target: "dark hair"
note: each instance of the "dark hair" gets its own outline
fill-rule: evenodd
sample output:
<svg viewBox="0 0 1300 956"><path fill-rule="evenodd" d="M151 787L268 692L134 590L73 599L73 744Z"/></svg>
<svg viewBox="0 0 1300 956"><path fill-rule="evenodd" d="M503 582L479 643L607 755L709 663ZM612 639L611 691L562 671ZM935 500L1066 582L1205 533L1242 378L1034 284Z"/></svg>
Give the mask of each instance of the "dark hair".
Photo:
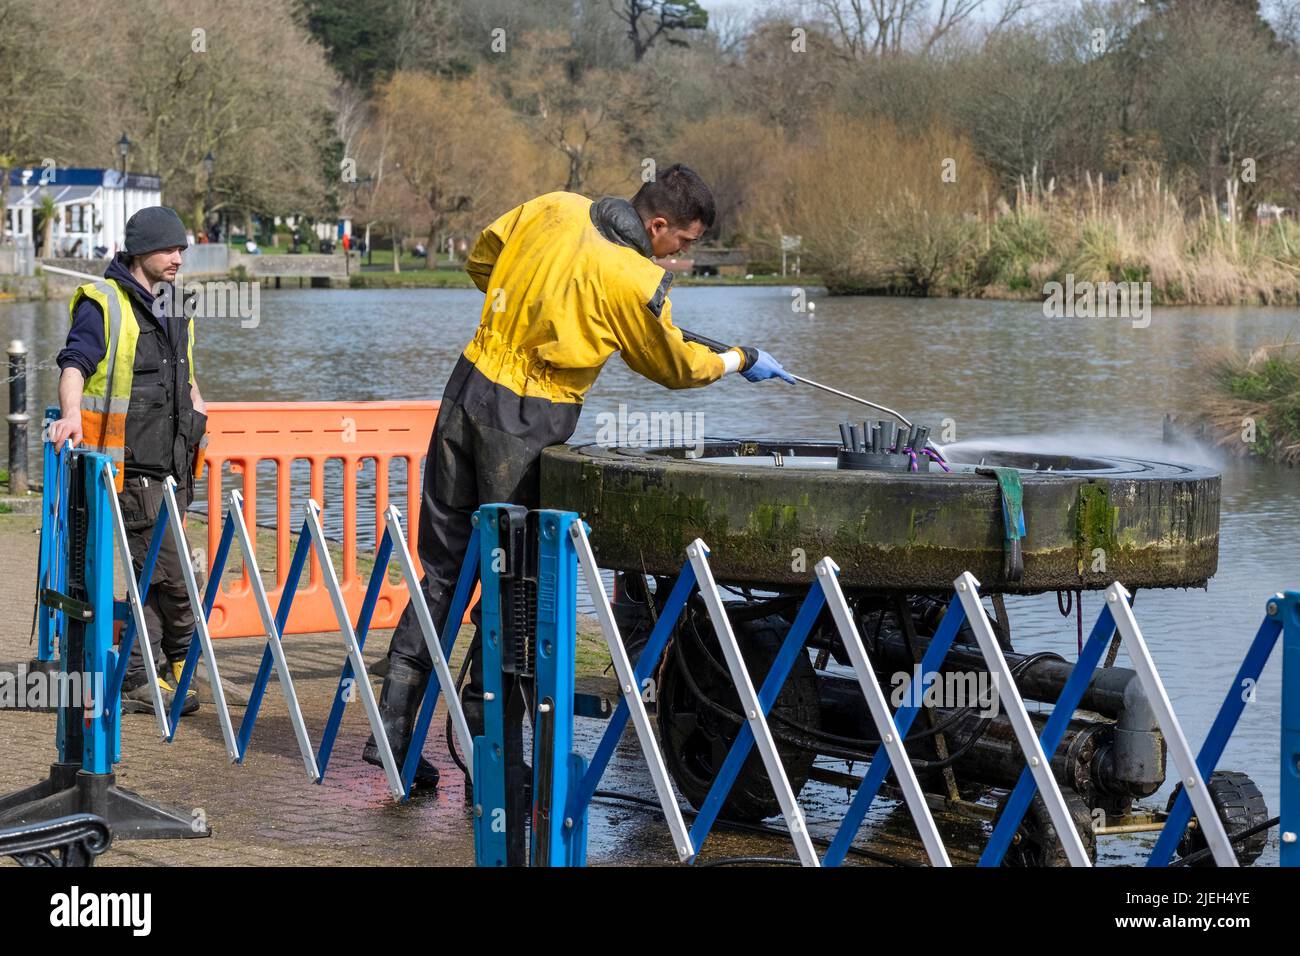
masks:
<svg viewBox="0 0 1300 956"><path fill-rule="evenodd" d="M686 165L675 164L662 172L652 181L644 183L633 197L631 203L644 220L662 215L674 228L685 228L698 219L707 230L713 226L716 213L712 192L700 177Z"/></svg>

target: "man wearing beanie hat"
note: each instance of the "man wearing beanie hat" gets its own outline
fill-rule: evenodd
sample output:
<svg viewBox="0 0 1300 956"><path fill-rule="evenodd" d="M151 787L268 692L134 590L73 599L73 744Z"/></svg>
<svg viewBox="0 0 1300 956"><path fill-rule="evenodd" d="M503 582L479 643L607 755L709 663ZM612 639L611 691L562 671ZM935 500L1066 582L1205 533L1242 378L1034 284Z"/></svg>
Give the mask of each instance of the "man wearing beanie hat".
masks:
<svg viewBox="0 0 1300 956"><path fill-rule="evenodd" d="M175 281L188 241L184 225L173 209L157 206L138 210L125 225L125 251L114 256L101 280L80 285L69 304L71 324L65 347L57 356L61 417L51 425L49 437L58 447L69 439L106 455L114 462L119 498L137 577L147 556L155 522L164 503L163 482L169 475L177 482L177 500L183 514L193 496L193 482L202 472L207 417L193 369L193 320L185 316L181 298L164 288ZM168 710L195 624L180 564L189 556L179 554L170 534L163 538L144 609L146 625L161 654L158 680ZM123 686L122 711L153 713L154 690L149 686L140 640L136 639ZM182 713L190 713L198 707L197 695L189 691Z"/></svg>

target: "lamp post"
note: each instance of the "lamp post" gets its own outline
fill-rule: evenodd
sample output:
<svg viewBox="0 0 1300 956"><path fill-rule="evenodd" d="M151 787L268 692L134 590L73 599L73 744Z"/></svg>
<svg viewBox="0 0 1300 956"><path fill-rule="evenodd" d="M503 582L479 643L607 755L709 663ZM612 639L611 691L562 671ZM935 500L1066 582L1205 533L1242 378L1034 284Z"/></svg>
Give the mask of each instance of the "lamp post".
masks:
<svg viewBox="0 0 1300 956"><path fill-rule="evenodd" d="M211 215L212 187L212 177L215 164L215 157L209 149L202 161L206 174L206 185L204 209L204 220L202 224L204 231L208 232L208 221Z"/></svg>
<svg viewBox="0 0 1300 956"><path fill-rule="evenodd" d="M374 179L372 174L367 174L362 180L358 181L354 180L351 184L353 213L356 211L358 186L369 190L373 185ZM369 224L367 222L365 242L366 240L367 265L372 264L372 254L369 239Z"/></svg>
<svg viewBox="0 0 1300 956"><path fill-rule="evenodd" d="M127 156L133 145L124 131L117 145L121 163L122 214L122 243L118 249L124 250L125 227L127 216L127 195L126 168Z"/></svg>

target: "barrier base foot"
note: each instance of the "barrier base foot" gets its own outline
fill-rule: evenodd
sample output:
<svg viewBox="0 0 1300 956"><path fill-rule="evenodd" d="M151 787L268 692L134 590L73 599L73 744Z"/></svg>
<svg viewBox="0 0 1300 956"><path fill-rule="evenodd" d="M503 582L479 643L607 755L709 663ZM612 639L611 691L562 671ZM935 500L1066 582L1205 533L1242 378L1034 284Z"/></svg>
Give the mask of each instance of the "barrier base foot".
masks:
<svg viewBox="0 0 1300 956"><path fill-rule="evenodd" d="M150 801L132 791L115 786L115 774L92 774L81 771L79 764L57 763L51 766L50 777L45 781L0 799L0 827L29 825L45 822L76 813L91 813L103 818L110 826L114 839L179 839L208 837L212 832L202 817Z"/></svg>

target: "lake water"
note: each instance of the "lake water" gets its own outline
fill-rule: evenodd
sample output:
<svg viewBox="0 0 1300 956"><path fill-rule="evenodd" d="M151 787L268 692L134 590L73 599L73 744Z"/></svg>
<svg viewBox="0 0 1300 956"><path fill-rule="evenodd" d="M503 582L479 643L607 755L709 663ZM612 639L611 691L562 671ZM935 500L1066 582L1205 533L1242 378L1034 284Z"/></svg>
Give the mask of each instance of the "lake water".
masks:
<svg viewBox="0 0 1300 956"><path fill-rule="evenodd" d="M1157 308L1147 329L1136 329L1128 320L1046 319L1037 303L830 297L809 289L815 312L794 312L792 287L681 288L671 295L676 323L723 341L766 347L793 372L897 408L914 420L934 425L952 418L958 440L1000 438L1064 445L1076 453L1109 453L1209 463L1223 471L1220 561L1207 590L1143 591L1134 609L1194 750L1199 746L1275 590L1300 588L1300 472L1227 462L1199 449L1170 449L1160 443L1162 416L1190 399L1202 350L1220 346L1251 347L1300 335L1300 310L1233 308ZM260 324L245 330L234 320L201 323L194 358L207 401L350 401L439 398L446 377L477 324L482 295L468 290L270 290L262 292ZM807 387L771 382L754 385L734 376L707 389L672 393L636 376L615 357L591 394L575 439L595 439L598 413L618 410L701 412L707 435L837 439L837 422L865 412ZM1277 812L1280 646L1220 766L1253 775ZM37 368L30 390L34 412L57 400L55 358L67 330L66 302L0 304L0 337L25 339ZM1076 643L1074 619L1062 620L1051 595L1008 600L1017 650L1054 650L1073 659ZM1149 838L1101 841L1102 862L1130 862ZM1095 616L1101 596L1084 594L1085 625ZM1275 830L1262 863L1278 859ZM7 413L7 389L0 391L0 414Z"/></svg>

